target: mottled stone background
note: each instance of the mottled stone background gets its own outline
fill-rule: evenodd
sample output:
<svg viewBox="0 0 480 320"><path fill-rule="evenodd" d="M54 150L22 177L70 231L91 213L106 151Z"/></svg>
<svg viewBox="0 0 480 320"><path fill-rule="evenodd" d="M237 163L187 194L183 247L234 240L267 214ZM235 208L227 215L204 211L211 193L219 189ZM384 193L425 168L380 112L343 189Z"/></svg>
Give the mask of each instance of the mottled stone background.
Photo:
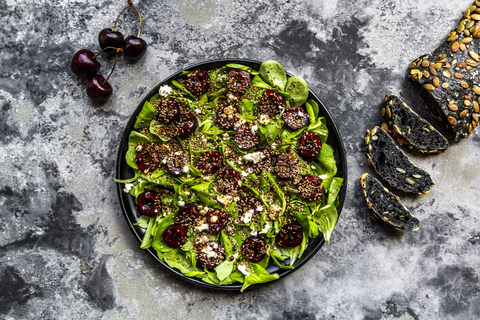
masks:
<svg viewBox="0 0 480 320"><path fill-rule="evenodd" d="M111 81L115 93L107 104L95 105L85 95L85 81L77 79L69 70L72 54L83 47L98 51L97 35L102 28L111 26L126 1L22 0L0 0L0 318L7 319L431 319L478 319L480 312L480 238L479 215L480 179L478 173L480 137L477 129L466 141L455 144L444 154L428 156L411 155L413 160L432 174L437 186L427 195L401 198L421 221L421 230L411 233L393 231L373 220L361 195L358 178L363 172L371 172L363 152L364 131L382 123L378 107L385 94L391 91L403 95L415 110L430 119L405 75L410 61L440 44L470 4L470 0L328 0L227 1L211 0L136 1L144 17L143 36L149 46L146 57L134 65L121 58ZM225 57L237 57L258 60L276 59L289 71L304 78L327 106L338 124L347 149L349 182L346 204L330 243L301 269L285 279L243 294L205 291L173 277L142 250L126 224L117 199L114 177L116 153L123 130L132 112L151 87L172 73L194 63ZM126 35L137 33L138 22L135 11L129 10L117 27ZM113 62L101 55L102 73L107 74Z"/></svg>

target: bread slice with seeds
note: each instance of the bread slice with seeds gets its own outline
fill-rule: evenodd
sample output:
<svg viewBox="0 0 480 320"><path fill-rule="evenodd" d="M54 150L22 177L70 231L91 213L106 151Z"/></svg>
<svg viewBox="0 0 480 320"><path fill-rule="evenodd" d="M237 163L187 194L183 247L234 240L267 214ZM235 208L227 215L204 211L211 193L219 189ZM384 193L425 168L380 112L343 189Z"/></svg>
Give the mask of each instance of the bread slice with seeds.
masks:
<svg viewBox="0 0 480 320"><path fill-rule="evenodd" d="M394 140L380 127L376 126L373 130L367 131L367 135L365 139L366 145L366 153L369 163L378 174L393 187L408 193L412 193L427 194L435 184L428 173L414 165L403 151L399 149Z"/></svg>
<svg viewBox="0 0 480 320"><path fill-rule="evenodd" d="M441 45L430 53L418 57L411 62L408 76L417 88L427 107L432 114L439 122L453 137L454 141L466 138L478 124L479 119L480 85L478 77L478 72L480 61L480 14L480 0L475 0L462 17L457 26L451 30L446 39Z"/></svg>
<svg viewBox="0 0 480 320"><path fill-rule="evenodd" d="M428 122L422 118L416 113L399 97L391 93L386 95L382 105L381 113L385 120L390 132L400 145L405 145L409 148L424 153L437 153L445 151L449 145L448 140L441 134Z"/></svg>
<svg viewBox="0 0 480 320"><path fill-rule="evenodd" d="M399 198L382 185L378 180L366 173L360 177L360 182L367 205L373 212L375 218L382 220L392 226L396 229L402 231L406 229L415 230L419 230L419 220L411 214L409 210L400 202Z"/></svg>

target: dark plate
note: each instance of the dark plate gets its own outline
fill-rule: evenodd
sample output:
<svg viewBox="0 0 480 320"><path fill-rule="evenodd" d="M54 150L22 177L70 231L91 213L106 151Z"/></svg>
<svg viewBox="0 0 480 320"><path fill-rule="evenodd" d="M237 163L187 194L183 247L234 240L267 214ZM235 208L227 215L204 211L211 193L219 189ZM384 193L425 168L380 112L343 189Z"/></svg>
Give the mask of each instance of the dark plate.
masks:
<svg viewBox="0 0 480 320"><path fill-rule="evenodd" d="M125 157L128 147L128 137L133 128L137 116L141 110L145 102L158 93L159 87L168 83L172 80L179 78L182 71L189 70L203 69L208 70L220 67L228 63L238 63L250 66L255 70L259 69L261 62L249 60L237 59L223 59L221 60L208 61L187 68L172 75L161 82L150 91L139 104L126 126L121 140L117 158L116 175L116 179L127 179L134 176L134 172L126 163ZM340 193L339 205L337 209L340 216L345 199L347 182L347 168L344 145L337 128L332 118L324 104L323 104L310 89L309 98L315 100L319 106L319 113L326 118L329 131L329 136L327 143L333 147L335 151L335 157L338 169L337 176L344 178L344 183ZM144 230L132 224L137 223L138 217L135 201L133 197L123 191L123 184L117 184L117 188L120 204L128 224L130 228L140 243L142 241ZM281 269L271 263L266 270L271 273L278 273L281 279L285 277L297 270L313 257L316 252L323 246L324 242L323 237L320 236L310 241L304 252L303 256L294 263L295 268L291 270L287 270ZM156 254L156 251L151 248L146 250L165 268L178 277L190 283L202 286L202 287L220 290L240 290L243 284L234 284L222 286L216 286L203 282L199 279L195 278L186 277L179 271L170 267L165 263L159 260ZM261 286L266 284L252 285L249 289ZM292 75L287 72L288 77Z"/></svg>

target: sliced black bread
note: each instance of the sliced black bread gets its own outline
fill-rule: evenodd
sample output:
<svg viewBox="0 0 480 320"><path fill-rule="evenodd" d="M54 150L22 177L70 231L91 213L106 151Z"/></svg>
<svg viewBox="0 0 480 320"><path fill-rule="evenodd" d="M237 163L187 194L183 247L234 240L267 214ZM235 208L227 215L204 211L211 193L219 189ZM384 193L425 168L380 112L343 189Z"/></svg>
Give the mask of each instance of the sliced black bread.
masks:
<svg viewBox="0 0 480 320"><path fill-rule="evenodd" d="M409 77L416 86L427 107L433 115L448 132L452 134L454 142L467 137L478 124L479 112L480 85L478 68L480 51L480 1L476 0L466 11L458 25L449 34L446 40L437 48L430 53L418 57L410 64Z"/></svg>
<svg viewBox="0 0 480 320"><path fill-rule="evenodd" d="M413 164L408 157L396 144L389 134L379 127L377 125L373 130L367 131L367 135L365 139L366 145L366 153L369 163L378 174L393 187L408 193L412 193L427 194L434 185L433 180L427 172L419 168Z"/></svg>
<svg viewBox="0 0 480 320"><path fill-rule="evenodd" d="M398 197L392 193L386 188L375 178L366 173L360 177L360 182L366 201L368 207L372 210L375 217L384 221L392 226L396 229L402 231L406 229L415 230L419 229L419 220L411 214L409 210L400 202Z"/></svg>
<svg viewBox="0 0 480 320"><path fill-rule="evenodd" d="M399 97L391 93L386 95L382 105L381 113L385 120L390 132L400 145L405 145L409 148L424 153L437 153L445 151L449 145L448 140L441 134L428 122L422 118L416 113Z"/></svg>

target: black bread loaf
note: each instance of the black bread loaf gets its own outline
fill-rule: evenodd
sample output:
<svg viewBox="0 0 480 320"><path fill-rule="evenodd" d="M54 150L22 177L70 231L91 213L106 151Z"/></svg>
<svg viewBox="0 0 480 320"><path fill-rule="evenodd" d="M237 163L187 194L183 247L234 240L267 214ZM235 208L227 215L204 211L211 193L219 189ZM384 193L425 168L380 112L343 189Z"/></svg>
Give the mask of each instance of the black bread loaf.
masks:
<svg viewBox="0 0 480 320"><path fill-rule="evenodd" d="M424 153L437 153L445 151L449 145L448 140L442 135L428 122L422 118L416 113L399 97L391 93L386 95L382 105L381 113L385 120L390 132L400 145L405 145L409 148Z"/></svg>
<svg viewBox="0 0 480 320"><path fill-rule="evenodd" d="M367 135L365 139L366 145L366 153L369 163L378 174L393 187L408 193L412 193L427 194L435 184L428 173L414 165L403 151L399 149L394 140L380 127L376 126L373 130L367 131Z"/></svg>
<svg viewBox="0 0 480 320"><path fill-rule="evenodd" d="M416 230L419 229L419 220L411 214L409 210L400 202L398 197L385 188L378 180L366 173L361 176L360 181L367 204L368 207L372 210L375 217L384 221L392 226L396 229L402 231L406 229Z"/></svg>
<svg viewBox="0 0 480 320"><path fill-rule="evenodd" d="M452 134L454 142L467 137L478 124L480 95L479 67L480 61L480 0L476 0L467 10L459 24L450 33L444 43L430 53L417 58L410 64L409 77L417 88L427 107L432 114L448 132Z"/></svg>

